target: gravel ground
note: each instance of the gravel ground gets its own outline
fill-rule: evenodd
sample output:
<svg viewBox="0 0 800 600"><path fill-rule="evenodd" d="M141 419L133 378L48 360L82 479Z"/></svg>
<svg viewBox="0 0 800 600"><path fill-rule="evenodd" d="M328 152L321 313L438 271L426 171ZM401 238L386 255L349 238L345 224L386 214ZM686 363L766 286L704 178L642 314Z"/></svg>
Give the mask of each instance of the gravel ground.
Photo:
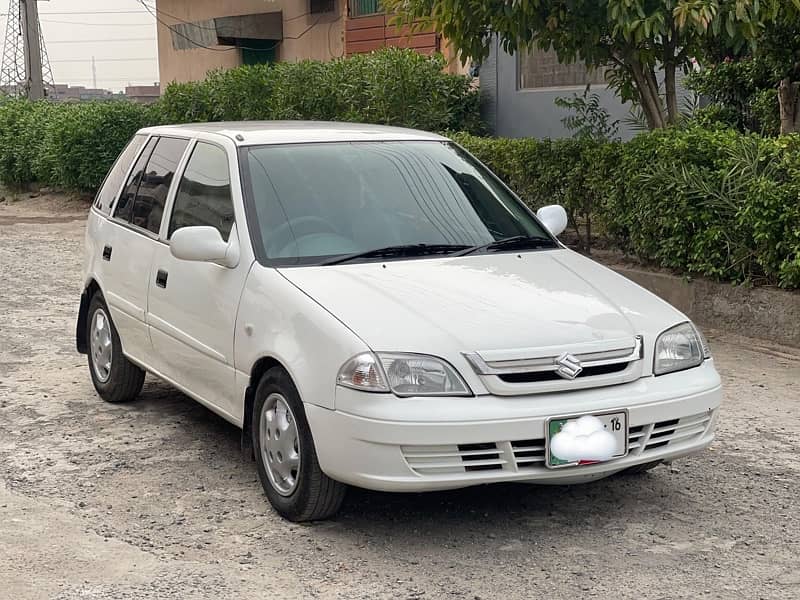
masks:
<svg viewBox="0 0 800 600"><path fill-rule="evenodd" d="M490 486L445 493L403 496L352 490L341 514L331 522L291 525L272 512L256 480L254 464L240 457L238 430L188 398L149 377L140 401L125 406L103 404L92 389L84 357L74 351L74 326L80 287L81 251L86 204L62 198L39 198L0 205L0 599L311 598L796 598L800 597L800 545L798 442L800 431L800 351L770 346L768 342L708 332L726 388L717 439L707 453L637 476L614 477L591 485L567 487Z"/></svg>

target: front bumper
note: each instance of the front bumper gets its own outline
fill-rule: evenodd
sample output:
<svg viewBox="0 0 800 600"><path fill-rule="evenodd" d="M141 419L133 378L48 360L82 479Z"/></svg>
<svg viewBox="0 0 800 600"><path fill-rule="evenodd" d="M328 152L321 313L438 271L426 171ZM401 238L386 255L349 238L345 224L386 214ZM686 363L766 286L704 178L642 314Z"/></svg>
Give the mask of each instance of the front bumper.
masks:
<svg viewBox="0 0 800 600"><path fill-rule="evenodd" d="M358 487L386 491L426 491L451 489L493 482L514 481L548 484L578 483L602 478L631 466L652 461L670 460L698 452L709 445L713 439L721 393L719 376L709 360L702 367L659 377L646 377L628 384L577 391L518 397L479 396L472 398L398 398L388 394L370 394L337 387L336 411L309 404L305 406L321 467L329 477ZM626 457L600 464L552 470L544 466L545 423L549 417L607 411L627 408L629 415L629 453Z"/></svg>

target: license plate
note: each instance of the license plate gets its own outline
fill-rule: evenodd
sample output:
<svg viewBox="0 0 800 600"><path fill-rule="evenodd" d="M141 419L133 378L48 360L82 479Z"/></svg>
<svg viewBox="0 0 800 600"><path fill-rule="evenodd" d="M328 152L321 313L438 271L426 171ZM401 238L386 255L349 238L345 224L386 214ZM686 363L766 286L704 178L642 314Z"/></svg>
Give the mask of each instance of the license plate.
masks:
<svg viewBox="0 0 800 600"><path fill-rule="evenodd" d="M616 411L618 412L599 413L549 418L546 424L546 467L557 468L601 463L626 456L628 452L628 418L627 411Z"/></svg>

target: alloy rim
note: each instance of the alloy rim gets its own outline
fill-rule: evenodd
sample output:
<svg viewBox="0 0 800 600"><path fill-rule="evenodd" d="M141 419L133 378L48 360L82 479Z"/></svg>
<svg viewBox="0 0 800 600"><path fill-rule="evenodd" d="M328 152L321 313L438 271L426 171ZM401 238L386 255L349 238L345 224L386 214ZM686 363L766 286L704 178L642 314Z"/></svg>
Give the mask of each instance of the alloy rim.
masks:
<svg viewBox="0 0 800 600"><path fill-rule="evenodd" d="M301 459L299 445L299 436L295 418L289 404L283 396L277 393L272 393L266 400L264 409L261 414L259 430L261 454L272 487L283 496L289 496L297 488Z"/></svg>
<svg viewBox="0 0 800 600"><path fill-rule="evenodd" d="M112 361L112 347L111 326L107 315L102 308L98 308L94 313L92 320L91 331L90 348L92 355L92 364L95 376L99 381L103 383L107 382L110 376Z"/></svg>

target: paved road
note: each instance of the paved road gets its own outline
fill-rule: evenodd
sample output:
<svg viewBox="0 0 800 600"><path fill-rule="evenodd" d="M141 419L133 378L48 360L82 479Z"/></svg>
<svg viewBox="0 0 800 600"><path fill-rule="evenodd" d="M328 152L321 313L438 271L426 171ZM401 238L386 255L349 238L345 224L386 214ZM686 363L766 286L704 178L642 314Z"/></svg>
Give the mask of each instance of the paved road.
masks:
<svg viewBox="0 0 800 600"><path fill-rule="evenodd" d="M354 491L337 520L312 525L290 525L271 511L258 486L254 466L238 453L238 432L220 418L156 381L149 378L140 401L126 406L106 405L95 396L83 358L73 351L73 331L79 285L84 206L61 199L42 198L0 208L0 599L311 598L787 598L800 598L800 461L800 353L758 341L710 333L716 360L727 385L718 438L707 453L637 477L616 477L592 485L572 487L497 486L425 495L394 495Z"/></svg>

